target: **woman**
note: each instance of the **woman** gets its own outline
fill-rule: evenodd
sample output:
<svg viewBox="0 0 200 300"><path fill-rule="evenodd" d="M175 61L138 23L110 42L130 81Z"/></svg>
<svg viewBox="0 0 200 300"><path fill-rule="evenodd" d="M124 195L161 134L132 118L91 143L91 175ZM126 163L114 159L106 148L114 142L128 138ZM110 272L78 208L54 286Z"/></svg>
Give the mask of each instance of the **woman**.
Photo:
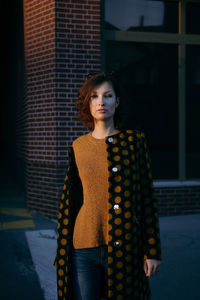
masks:
<svg viewBox="0 0 200 300"><path fill-rule="evenodd" d="M151 163L146 139L144 133L138 130L118 129L117 124L117 111L119 104L119 93L113 77L103 73L99 73L86 79L78 94L77 109L79 119L84 122L87 128L93 128L90 132L74 140L72 147L68 147L69 155L69 165L65 179L58 220L57 253L55 263L57 267L58 299L75 300L100 300L101 298L117 300L149 300L151 294L147 278L158 272L161 259L160 234L156 200L151 171Z"/></svg>

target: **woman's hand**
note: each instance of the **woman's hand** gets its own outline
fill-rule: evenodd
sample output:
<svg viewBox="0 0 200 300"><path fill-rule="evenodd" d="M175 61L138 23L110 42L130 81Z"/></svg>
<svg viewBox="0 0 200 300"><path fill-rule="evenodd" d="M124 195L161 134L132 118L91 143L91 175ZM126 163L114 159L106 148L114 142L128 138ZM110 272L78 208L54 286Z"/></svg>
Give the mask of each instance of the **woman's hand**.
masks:
<svg viewBox="0 0 200 300"><path fill-rule="evenodd" d="M144 262L144 271L147 277L151 277L149 276L153 275L160 270L160 266L161 262L160 260L150 259L146 259Z"/></svg>

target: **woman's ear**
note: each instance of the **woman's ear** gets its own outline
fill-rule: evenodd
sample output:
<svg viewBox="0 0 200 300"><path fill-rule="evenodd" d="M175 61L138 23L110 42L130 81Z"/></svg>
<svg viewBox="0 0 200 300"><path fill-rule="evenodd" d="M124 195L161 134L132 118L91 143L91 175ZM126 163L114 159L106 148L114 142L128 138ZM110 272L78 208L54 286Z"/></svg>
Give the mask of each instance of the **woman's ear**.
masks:
<svg viewBox="0 0 200 300"><path fill-rule="evenodd" d="M117 97L116 100L116 107L120 106L119 105L119 97Z"/></svg>

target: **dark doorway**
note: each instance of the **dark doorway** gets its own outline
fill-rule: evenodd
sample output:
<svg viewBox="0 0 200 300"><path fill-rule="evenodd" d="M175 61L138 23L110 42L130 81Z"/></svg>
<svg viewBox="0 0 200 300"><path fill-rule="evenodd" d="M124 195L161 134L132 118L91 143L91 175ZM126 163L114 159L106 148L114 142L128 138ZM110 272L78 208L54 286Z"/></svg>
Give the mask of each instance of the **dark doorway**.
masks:
<svg viewBox="0 0 200 300"><path fill-rule="evenodd" d="M20 124L20 114L24 114L23 106L24 92L24 44L23 21L23 0L17 0L11 3L8 1L3 1L2 4L1 17L3 23L1 27L2 31L1 35L2 39L2 62L1 67L3 82L1 91L0 114L0 189L1 197L8 195L18 195L24 192L23 167L18 167L23 164L19 162L20 154L20 145L22 142L19 137L20 137L22 131L24 132L25 123Z"/></svg>

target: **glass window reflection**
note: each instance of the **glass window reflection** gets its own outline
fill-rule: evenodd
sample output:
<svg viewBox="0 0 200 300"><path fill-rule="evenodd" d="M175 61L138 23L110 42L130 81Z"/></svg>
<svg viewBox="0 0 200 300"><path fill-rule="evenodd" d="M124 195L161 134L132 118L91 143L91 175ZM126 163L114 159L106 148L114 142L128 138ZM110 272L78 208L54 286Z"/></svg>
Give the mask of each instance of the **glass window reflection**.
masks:
<svg viewBox="0 0 200 300"><path fill-rule="evenodd" d="M200 3L187 3L186 10L186 17L187 21L186 22L186 32L192 34L200 34L200 17L199 19L200 13Z"/></svg>
<svg viewBox="0 0 200 300"><path fill-rule="evenodd" d="M136 31L163 32L178 32L178 3L174 2L162 1L136 0L105 0L105 29L108 30Z"/></svg>
<svg viewBox="0 0 200 300"><path fill-rule="evenodd" d="M186 114L186 165L187 178L193 179L200 178L200 120L199 116L200 108L200 57L200 46L187 46L186 51L186 60L187 64L186 65L187 69L186 82Z"/></svg>
<svg viewBox="0 0 200 300"><path fill-rule="evenodd" d="M106 67L107 71L114 70L118 70L121 94L121 115L125 123L131 128L143 128L149 140L153 165L153 177L156 179L178 179L178 82L177 45L164 44L106 41Z"/></svg>

